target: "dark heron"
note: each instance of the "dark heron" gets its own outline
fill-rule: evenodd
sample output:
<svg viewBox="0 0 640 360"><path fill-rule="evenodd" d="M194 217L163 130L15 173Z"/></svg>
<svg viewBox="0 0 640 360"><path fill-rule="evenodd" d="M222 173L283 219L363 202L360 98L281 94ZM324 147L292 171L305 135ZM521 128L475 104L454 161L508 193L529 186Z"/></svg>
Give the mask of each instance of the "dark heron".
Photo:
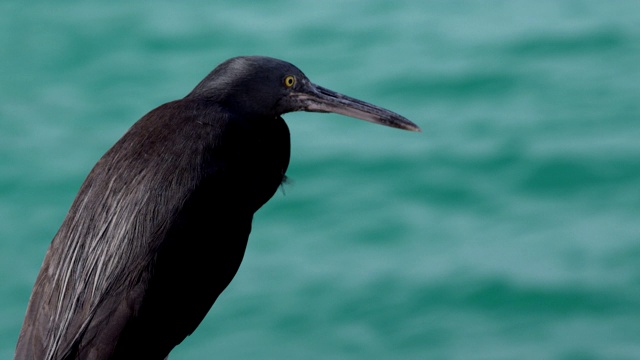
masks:
<svg viewBox="0 0 640 360"><path fill-rule="evenodd" d="M34 286L16 349L15 359L59 360L64 359L165 359L172 349L195 330L222 291L226 288L238 270L246 247L254 213L271 198L285 178L290 156L289 130L281 115L293 111L332 112L410 131L420 131L418 126L398 114L313 84L298 68L284 61L265 57L236 57L222 63L201 81L185 98L162 105L142 117L97 163L87 177L49 248Z"/></svg>

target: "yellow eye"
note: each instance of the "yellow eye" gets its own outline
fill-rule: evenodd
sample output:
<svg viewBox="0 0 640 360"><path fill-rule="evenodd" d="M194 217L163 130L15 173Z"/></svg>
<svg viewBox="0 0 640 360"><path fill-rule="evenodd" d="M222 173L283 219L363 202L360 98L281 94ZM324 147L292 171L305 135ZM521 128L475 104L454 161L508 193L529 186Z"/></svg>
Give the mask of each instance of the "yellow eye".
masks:
<svg viewBox="0 0 640 360"><path fill-rule="evenodd" d="M295 85L296 81L296 79L295 77L291 75L286 75L284 79L284 85L289 88Z"/></svg>

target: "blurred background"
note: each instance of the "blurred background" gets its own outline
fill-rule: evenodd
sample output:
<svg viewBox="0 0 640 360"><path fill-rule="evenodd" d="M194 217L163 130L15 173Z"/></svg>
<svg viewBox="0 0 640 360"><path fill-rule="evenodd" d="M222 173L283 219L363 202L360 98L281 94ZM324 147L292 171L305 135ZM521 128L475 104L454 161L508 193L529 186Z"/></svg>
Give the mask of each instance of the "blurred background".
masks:
<svg viewBox="0 0 640 360"><path fill-rule="evenodd" d="M49 243L61 223L83 179L102 154L142 115L164 102L183 97L217 64L234 55L267 55L293 62L318 84L397 111L420 125L424 133L409 133L335 115L296 113L284 115L291 129L292 157L288 175L293 181L257 213L243 266L196 332L174 350L170 359L639 359L640 350L640 1L567 1L237 1L134 2L110 1L0 2L0 359L11 359L32 286Z"/></svg>

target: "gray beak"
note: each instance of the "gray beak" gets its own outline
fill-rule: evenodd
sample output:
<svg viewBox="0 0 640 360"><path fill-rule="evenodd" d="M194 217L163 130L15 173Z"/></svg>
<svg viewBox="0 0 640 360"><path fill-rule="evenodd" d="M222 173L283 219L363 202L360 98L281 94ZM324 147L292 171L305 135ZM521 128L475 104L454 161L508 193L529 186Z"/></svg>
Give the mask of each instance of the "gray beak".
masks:
<svg viewBox="0 0 640 360"><path fill-rule="evenodd" d="M372 122L378 124L410 131L421 132L421 129L415 124L404 117L391 111L363 101L344 95L322 87L309 82L301 91L291 94L300 105L302 110L312 112L328 112L335 113Z"/></svg>

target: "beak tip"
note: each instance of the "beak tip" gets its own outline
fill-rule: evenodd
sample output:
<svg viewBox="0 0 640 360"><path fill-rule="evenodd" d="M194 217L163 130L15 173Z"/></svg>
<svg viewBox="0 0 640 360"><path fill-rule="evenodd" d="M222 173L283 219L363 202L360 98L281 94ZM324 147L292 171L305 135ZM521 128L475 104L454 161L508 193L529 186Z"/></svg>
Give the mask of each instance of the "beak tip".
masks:
<svg viewBox="0 0 640 360"><path fill-rule="evenodd" d="M422 130L419 126L412 122L404 118L402 119L404 120L395 126L403 130L414 132L419 132L421 134Z"/></svg>

